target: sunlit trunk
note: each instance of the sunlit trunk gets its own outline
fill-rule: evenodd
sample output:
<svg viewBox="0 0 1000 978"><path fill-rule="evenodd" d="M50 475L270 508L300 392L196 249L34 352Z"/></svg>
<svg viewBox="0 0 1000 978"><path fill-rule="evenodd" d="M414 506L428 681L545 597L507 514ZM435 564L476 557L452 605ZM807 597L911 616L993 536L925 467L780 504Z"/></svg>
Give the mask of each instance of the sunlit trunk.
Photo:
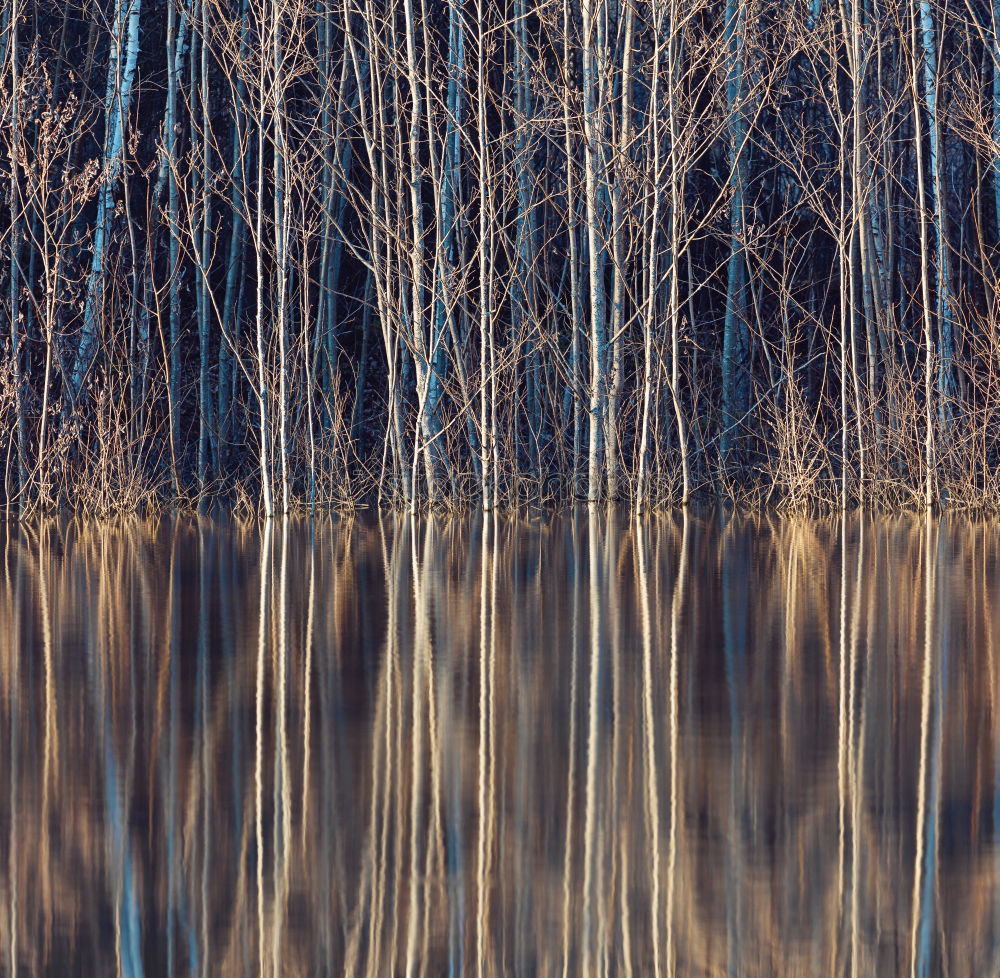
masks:
<svg viewBox="0 0 1000 978"><path fill-rule="evenodd" d="M584 183L589 280L590 320L590 389L589 402L588 501L593 504L601 498L602 435L607 400L606 389L607 325L605 319L604 247L602 210L604 184L603 131L601 87L599 78L606 50L602 43L604 36L600 25L603 0L582 0L582 62L584 153Z"/></svg>
<svg viewBox="0 0 1000 978"><path fill-rule="evenodd" d="M70 379L67 406L79 398L99 342L103 320L106 283L105 265L114 212L115 195L124 166L128 121L139 50L141 0L115 0L112 24L103 110L105 131L102 160L103 179L98 198L92 245L92 257L87 281L82 330Z"/></svg>
<svg viewBox="0 0 1000 978"><path fill-rule="evenodd" d="M746 266L744 254L746 171L745 158L749 150L746 116L744 51L746 23L744 13L745 0L727 0L725 11L725 35L727 47L726 109L729 122L729 246L722 359L722 426L720 450L724 466L731 460L733 450L741 435L749 402L749 333L746 318Z"/></svg>

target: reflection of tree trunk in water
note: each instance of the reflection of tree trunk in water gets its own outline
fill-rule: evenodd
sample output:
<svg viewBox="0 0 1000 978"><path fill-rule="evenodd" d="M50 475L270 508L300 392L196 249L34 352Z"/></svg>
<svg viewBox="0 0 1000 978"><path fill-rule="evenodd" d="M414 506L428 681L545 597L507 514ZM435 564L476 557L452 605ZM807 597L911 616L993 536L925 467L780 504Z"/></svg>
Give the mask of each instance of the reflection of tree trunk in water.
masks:
<svg viewBox="0 0 1000 978"><path fill-rule="evenodd" d="M840 521L839 675L838 682L838 841L837 892L840 900L837 934L832 946L833 960L830 965L837 971L845 970L840 954L849 955L849 974L858 974L860 953L859 933L860 829L863 769L863 718L859 726L857 705L858 655L862 594L862 576L865 561L864 519L858 521L859 536L854 559L853 597L848 602L848 520L843 514ZM848 603L851 607L850 623L848 627ZM849 943L846 931L850 929Z"/></svg>
<svg viewBox="0 0 1000 978"><path fill-rule="evenodd" d="M338 643L333 654L320 656L316 665L319 681L319 698L317 718L320 727L321 755L320 769L326 773L320 787L322 816L318 821L322 829L322 850L333 868L331 874L324 874L322 885L325 918L335 920L335 909L341 923L341 935L345 957L353 936L358 934L363 912L371 893L373 860L363 862L358 886L351 894L339 881L345 879L348 856L347 842L360 853L365 850L361 839L355 839L352 833L342 828L343 820L338 814L338 805L343 796L344 773L349 770L347 725L342 674L342 651ZM380 721L381 685L377 685L378 669L374 664L370 671L369 690L372 703L372 755L369 805L373 805L378 785L375 755L378 749L376 736ZM340 576L341 559L335 556L328 562L332 583L319 592L342 595ZM332 971L337 936L330 930L325 950L323 971ZM366 837L370 847L374 847L374 827L370 820ZM367 625L362 624L362 641L367 651L370 638ZM351 543L348 537L343 550L351 553ZM364 803L362 796L358 798L359 814ZM316 544L313 536L314 558Z"/></svg>
<svg viewBox="0 0 1000 978"><path fill-rule="evenodd" d="M400 660L403 643L402 638L405 619L404 609L410 583L406 574L405 555L412 544L410 519L399 521L393 540L392 559L388 565L391 578L390 599L392 603L391 623L392 627L388 665L392 672L387 709L386 736L386 763L384 769L380 876L376 890L378 920L382 929L387 913L391 914L387 951L380 945L379 953L370 964L370 973L374 975L396 969L399 950L400 913L393 912L403 899L399 892L389 893L388 867L401 864L403 859L405 832L404 819L405 807L394 782L401 772L404 757L403 744L403 699L405 692ZM401 888L403 881L400 874L393 881L396 888Z"/></svg>
<svg viewBox="0 0 1000 978"><path fill-rule="evenodd" d="M563 923L562 978L567 978L571 973L571 954L572 942L576 935L575 916L573 909L573 837L577 747L578 665L580 642L580 597L581 591L580 570L582 563L579 542L579 522L575 519L571 523L572 547L572 558L570 564L570 586L572 597L570 694L565 819L565 844L563 862Z"/></svg>
<svg viewBox="0 0 1000 978"><path fill-rule="evenodd" d="M988 703L992 728L993 771L992 802L993 862L994 886L992 903L991 954L992 965L987 966L991 973L1000 973L1000 963L998 959L1000 948L997 938L1000 933L1000 895L995 888L1000 879L1000 708L998 693L998 681L993 628L994 624L988 575L985 571L989 558L989 551L986 543L987 537L983 534L981 551L976 554L979 571L980 590L976 597L984 611L983 625L986 665L986 681L989 692ZM1000 86L1000 63L994 73L994 84ZM1000 212L1000 183L997 187L998 214ZM1000 87L993 89L1000 97ZM996 107L1000 112L1000 102Z"/></svg>
<svg viewBox="0 0 1000 978"><path fill-rule="evenodd" d="M840 582L838 636L838 684L837 796L838 804L838 830L837 891L839 902L838 938L831 941L831 952L833 956L830 966L832 971L840 971L839 955L842 947L842 927L844 918L846 841L845 836L845 815L847 807L848 777L847 766L848 762L847 681L847 518L846 513L842 513L840 519Z"/></svg>
<svg viewBox="0 0 1000 978"><path fill-rule="evenodd" d="M291 800L289 768L287 726L288 618L287 614L288 546L289 524L287 518L281 521L281 555L279 567L276 657L273 661L275 684L274 824L272 831L274 842L273 864L272 949L272 973L278 978L282 971L282 940L289 887L289 848L291 833Z"/></svg>
<svg viewBox="0 0 1000 978"><path fill-rule="evenodd" d="M178 899L176 845L176 809L175 800L177 796L180 682L179 643L180 620L179 565L176 554L178 534L176 520L171 531L171 548L168 577L167 618L169 625L167 642L168 668L168 733L166 787L164 792L166 801L167 891L167 974L172 978L176 968L176 931L179 912L177 908Z"/></svg>
<svg viewBox="0 0 1000 978"><path fill-rule="evenodd" d="M595 894L603 892L599 868L599 856L595 839L597 828L597 765L599 721L599 689L601 658L601 624L600 581L603 568L599 553L600 536L598 515L592 507L588 515L589 591L590 648L588 700L588 727L586 749L585 823L584 832L583 926L581 938L583 942L583 974L595 975L594 951L595 913Z"/></svg>
<svg viewBox="0 0 1000 978"><path fill-rule="evenodd" d="M938 662L934 663L934 642L940 623L948 620L936 612L935 604L941 600L937 587L937 568L942 536L934 533L930 516L925 518L925 554L924 655L921 709L916 851L914 863L913 914L911 940L911 978L926 978L930 970L933 942L934 902L937 862L937 833L941 772L941 700L944 694L944 667L947 656L947 636L944 628L940 628ZM931 544L935 534L938 538L936 554ZM935 671L938 677L936 688L934 682Z"/></svg>
<svg viewBox="0 0 1000 978"><path fill-rule="evenodd" d="M200 764L201 796L198 800L201 807L201 874L199 900L200 946L199 960L201 964L201 975L206 974L211 955L209 928L208 879L209 819L211 776L209 768L208 705L208 652L209 600L208 560L205 543L206 526L204 520L198 521L199 588L196 701L195 712L195 734Z"/></svg>
<svg viewBox="0 0 1000 978"><path fill-rule="evenodd" d="M729 843L725 861L726 915L728 972L731 976L738 974L742 939L742 888L744 884L742 852L742 770L744 739L741 694L746 682L746 655L749 567L742 533L737 531L731 522L724 528L721 554L723 598L723 632L730 718L730 780Z"/></svg>
<svg viewBox="0 0 1000 978"><path fill-rule="evenodd" d="M8 913L8 971L12 976L17 974L19 929L18 910L20 898L20 880L18 863L19 849L18 829L19 823L19 769L18 762L20 719L20 698L19 657L13 657L13 667L10 679L9 709L10 713L9 746L9 777L7 810L9 814L7 867ZM14 589L15 606L19 605L21 600L22 562L18 561ZM20 617L15 615L15 628L12 637L13 649L21 647Z"/></svg>
<svg viewBox="0 0 1000 978"><path fill-rule="evenodd" d="M302 763L301 831L300 845L304 853L308 843L307 834L309 819L312 713L312 660L315 613L316 539L316 528L314 523L310 526L309 547L309 565L303 674L303 721L302 744L303 757ZM329 827L324 825L324 838Z"/></svg>
<svg viewBox="0 0 1000 978"><path fill-rule="evenodd" d="M851 821L850 825L851 841L851 914L851 976L855 978L859 974L861 950L859 930L861 870L860 864L861 852L860 840L864 773L864 693L866 688L864 666L859 674L858 648L860 639L860 626L862 591L862 576L865 564L865 521L862 517L858 522L859 534L855 579L854 604L852 618L848 720L852 740L850 754ZM858 699L861 699L859 715Z"/></svg>
<svg viewBox="0 0 1000 978"><path fill-rule="evenodd" d="M344 974L378 975L382 955L384 922L381 904L385 896L388 835L388 816L392 795L391 776L393 729L392 718L396 659L397 611L396 588L392 576L394 564L385 543L384 523L380 522L381 554L387 600L385 654L381 661L382 680L374 691L373 738L371 753L371 797L367 837L368 845L352 928L346 939ZM367 965L363 971L357 963L362 947L367 947ZM394 546L398 544L398 531Z"/></svg>
<svg viewBox="0 0 1000 978"><path fill-rule="evenodd" d="M952 579L950 573L942 575L946 586L938 586L939 568L945 555L945 538L938 528L935 561L935 604L936 608L935 635L937 640L936 683L932 709L930 792L926 874L924 879L925 893L923 899L925 911L922 921L920 976L924 978L931 970L932 933L938 884L938 829L940 817L943 753L943 717L948 691L947 686L950 655L948 623L954 619L949 603L950 592L946 583Z"/></svg>
<svg viewBox="0 0 1000 978"><path fill-rule="evenodd" d="M678 769L681 762L679 746L679 633L684 604L687 574L689 515L686 507L683 512L681 548L671 610L670 667L670 743L669 747L670 769L670 833L668 847L667 891L666 914L667 940L667 967L669 976L676 974L676 952L674 934L674 898L678 839L678 820L683 817L684 808L680 793L682 787Z"/></svg>
<svg viewBox="0 0 1000 978"><path fill-rule="evenodd" d="M993 725L994 775L993 808L992 816L993 828L993 845L995 854L994 869L995 878L1000 882L1000 696L998 696L998 680L993 629L993 614L984 614L989 676L990 704ZM994 935L1000 934L1000 895L994 891L993 913ZM1000 63L994 73L997 96L998 123L1000 123ZM986 585L987 576L983 572L983 607L990 610L991 606ZM998 216L1000 214L1000 174L998 174L997 199ZM998 973L1000 962L995 962L993 968L994 973ZM996 953L1000 953L999 947Z"/></svg>
<svg viewBox="0 0 1000 978"><path fill-rule="evenodd" d="M220 550L219 592L221 643L228 704L228 720L233 735L229 759L229 781L232 800L231 838L239 841L237 867L234 884L242 893L247 885L246 876L250 868L249 847L251 843L247 829L247 802L245 795L243 760L245 725L241 684L243 664L242 657L237 661L236 617L233 610L233 598L238 588L231 547L223 546ZM250 942L250 921L247 911L240 914L238 928L239 960L245 973L249 973L251 953Z"/></svg>
<svg viewBox="0 0 1000 978"><path fill-rule="evenodd" d="M534 901L532 897L534 867L530 847L532 800L529 785L529 774L532 762L531 751L533 710L529 699L530 677L525 674L527 664L521 655L513 655L510 660L512 667L509 672L516 718L512 832L514 849L512 889L514 894L514 933L513 970L516 975L530 972L530 950L526 941ZM523 610L539 606L537 589L532 595L527 585L522 591L520 579L514 576L511 600L513 615L511 629L516 648L539 648L534 617L530 612L523 614ZM501 849L507 849L501 834ZM535 554L536 561L542 559L542 554ZM535 587L540 583L536 576Z"/></svg>
<svg viewBox="0 0 1000 978"><path fill-rule="evenodd" d="M645 809L646 827L649 844L651 892L650 905L651 943L655 978L660 978L661 972L660 932L661 920L660 895L660 816L656 764L656 727L653 706L653 673L652 668L653 638L649 575L646 556L646 544L647 524L636 519L635 534L637 553L642 655L642 720L645 787Z"/></svg>
<svg viewBox="0 0 1000 978"><path fill-rule="evenodd" d="M488 733L489 759L487 791L488 803L488 824L487 843L489 847L489 860L486 867L492 868L497 816L495 801L496 791L497 731L495 702L496 696L496 645L498 554L498 528L497 517L493 515L489 566L490 570L489 601L488 684L489 702L487 712L489 724ZM491 950L490 956L495 962L495 952ZM482 880L485 885L488 876ZM495 969L491 966L491 973Z"/></svg>
<svg viewBox="0 0 1000 978"><path fill-rule="evenodd" d="M611 587L609 597L610 622L612 634L611 642L613 702L613 714L614 718L612 751L613 761L611 776L613 803L611 810L613 827L628 824L631 779L627 776L630 766L624 745L628 743L625 727L626 708L623 698L622 660L624 656L622 638L622 617L620 607L620 588ZM618 904L616 920L621 937L621 952L624 975L629 978L633 975L630 907L629 902L629 844L628 833L611 831L610 836L618 842L617 864L612 873L618 892ZM613 558L617 552L618 526L613 519L610 524L608 553Z"/></svg>
<svg viewBox="0 0 1000 978"><path fill-rule="evenodd" d="M96 664L106 650L90 648L87 655L88 661L98 674L92 677L96 702L97 721L101 728L104 793L105 808L104 813L110 862L110 871L114 891L113 898L119 967L124 978L140 978L143 974L138 901L131 850L127 830L128 812L123 810L123 801L128 798L128 789L120 776L112 731L111 704L105 687L107 662ZM88 644L92 643L92 637L88 636Z"/></svg>
<svg viewBox="0 0 1000 978"><path fill-rule="evenodd" d="M260 584L255 703L255 819L257 914L257 952L260 977L264 975L264 963L266 959L264 909L265 896L264 890L263 799L263 723L265 680L265 656L267 645L267 628L268 578L270 563L272 520L266 520L260 555Z"/></svg>
<svg viewBox="0 0 1000 978"><path fill-rule="evenodd" d="M427 699L426 728L428 732L427 760L430 780L430 817L426 828L424 880L424 891L421 906L423 921L422 944L420 954L421 974L426 974L426 965L430 951L430 936L431 916L427 909L437 905L437 895L429 892L431 881L441 881L444 870L444 861L441 843L443 836L441 793L441 741L438 736L439 726L435 678L434 629L436 606L434 584L442 577L435 558L439 550L434 545L435 524L432 516L425 525L422 574L418 593L421 599L416 609L417 618L421 621L422 641L417 647ZM415 552L414 569L418 567Z"/></svg>
<svg viewBox="0 0 1000 978"><path fill-rule="evenodd" d="M599 775L601 783L599 808L597 812L599 841L596 851L598 867L595 877L601 897L599 903L600 911L598 925L598 959L601 969L607 971L610 953L609 930L616 880L610 834L607 827L616 809L618 774L616 763L616 737L617 719L612 719L608 759L602 759ZM602 578L599 592L602 610L602 618L607 620L610 641L602 635L602 652L608 648L607 664L611 675L610 703L607 696L603 698L613 712L616 704L615 690L616 621L613 590ZM603 519L603 539L604 567L616 568L617 528L614 517ZM610 872L606 863L611 860Z"/></svg>
<svg viewBox="0 0 1000 978"><path fill-rule="evenodd" d="M448 911L448 976L462 975L464 966L466 908L465 903L465 859L463 825L463 794L465 762L465 740L452 734L468 714L469 702L467 684L461 680L460 659L452 642L448 641L446 624L435 605L435 634L441 634L437 669L443 689L438 717L436 737L447 774L447 803L444 829L446 889L445 898ZM466 567L471 567L475 558L471 541L465 555ZM435 574L444 570L435 566Z"/></svg>
<svg viewBox="0 0 1000 978"><path fill-rule="evenodd" d="M477 864L477 920L476 924L477 974L481 977L484 972L485 956L486 900L485 882L487 875L487 853L485 824L486 800L486 774L488 750L487 737L487 672L485 668L487 636L487 567L489 556L489 528L490 516L484 513L482 524L482 532L480 567L480 599L479 616L480 626L479 649L479 673L480 679L478 749L478 814L479 818Z"/></svg>
<svg viewBox="0 0 1000 978"><path fill-rule="evenodd" d="M380 763L385 748L382 740L388 699L387 682L391 671L383 664L382 678L375 690L372 712L372 739L369 764L371 788L365 843L358 848L361 853L361 870L353 912L344 918L344 974L368 974L370 969L362 969L358 963L363 943L367 942L369 959L373 956L379 934L373 910L376 868L381 864L378 858L378 804L380 781ZM335 819L334 793L327 788L324 792L324 821ZM333 752L324 735L324 762ZM332 909L333 896L327 895L324 909Z"/></svg>
<svg viewBox="0 0 1000 978"><path fill-rule="evenodd" d="M415 634L412 652L411 709L409 741L411 754L411 782L409 788L409 891L407 903L407 939L405 972L406 978L413 978L417 966L418 952L418 918L424 902L421 886L424 875L419 864L424 764L424 701L425 689L424 662L427 639L427 623L423 613L422 578L418 558L418 532L415 518L410 518L410 541L415 609Z"/></svg>
<svg viewBox="0 0 1000 978"><path fill-rule="evenodd" d="M59 761L58 706L53 662L51 624L48 594L48 564L49 558L47 525L43 525L39 532L38 583L43 649L45 697L44 752L42 779L42 800L40 822L43 827L50 825L50 783L55 769L54 789L59 792ZM40 859L46 870L41 879L44 913L44 941L46 949L50 947L52 924L52 884L49 845L50 834L46 831L42 835L43 850Z"/></svg>
<svg viewBox="0 0 1000 978"><path fill-rule="evenodd" d="M477 861L477 923L476 928L477 976L490 975L494 969L487 963L486 934L490 910L488 889L492 866L494 825L495 730L494 723L496 574L494 551L496 546L496 518L491 514L484 514L483 521L480 578L480 665L478 791L479 830Z"/></svg>

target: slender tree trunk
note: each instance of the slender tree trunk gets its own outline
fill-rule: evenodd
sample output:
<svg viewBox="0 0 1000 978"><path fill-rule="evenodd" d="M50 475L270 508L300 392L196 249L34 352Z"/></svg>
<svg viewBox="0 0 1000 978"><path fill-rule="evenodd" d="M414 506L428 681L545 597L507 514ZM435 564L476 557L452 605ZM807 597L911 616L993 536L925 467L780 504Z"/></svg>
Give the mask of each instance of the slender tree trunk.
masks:
<svg viewBox="0 0 1000 978"><path fill-rule="evenodd" d="M230 161L230 205L232 220L226 264L226 276L218 360L218 385L215 415L218 428L217 461L220 470L226 467L231 440L236 384L234 373L234 358L240 353L241 315L239 298L244 284L245 220L247 164L245 153L248 149L245 105L247 97L246 83L242 74L237 74L233 95L231 154ZM240 60L244 63L247 57L249 0L242 0L240 19Z"/></svg>
<svg viewBox="0 0 1000 978"><path fill-rule="evenodd" d="M591 365L589 420L590 431L589 450L588 499L590 503L598 502L601 494L602 430L606 404L606 370L607 325L605 319L604 249L601 225L602 180L604 176L599 75L605 51L599 42L602 34L596 23L600 18L603 0L582 0L582 62L585 188L589 274Z"/></svg>
<svg viewBox="0 0 1000 978"><path fill-rule="evenodd" d="M22 204L18 169L21 131L20 108L20 87L18 57L18 30L21 13L19 0L12 0L10 7L6 8L3 27L7 36L6 54L9 61L9 72L11 87L10 116L10 198L9 312L11 355L15 401L16 433L11 431L12 441L16 440L13 453L8 452L6 458L14 457L15 477L13 493L22 509L27 501L25 494L28 487L27 430L25 365L20 310L19 279ZM42 465L44 446L40 444L37 465ZM6 501L9 506L11 499L9 495ZM44 430L44 407L42 425Z"/></svg>
<svg viewBox="0 0 1000 978"><path fill-rule="evenodd" d="M199 76L197 89L199 93L201 158L199 227L192 226L197 236L197 256L200 267L196 292L199 344L199 428L198 451L198 484L201 491L205 490L210 472L210 455L218 459L217 429L214 416L210 385L210 293L209 266L213 245L211 196L212 190L212 154L213 136L210 118L209 101L208 39L209 27L204 0L199 0L200 34L198 71Z"/></svg>
<svg viewBox="0 0 1000 978"><path fill-rule="evenodd" d="M278 340L278 388L279 438L278 449L281 459L281 514L287 514L290 509L289 445L288 426L288 374L289 370L288 327L288 217L286 200L285 145L285 100L283 66L283 9L276 0L272 8L271 39L274 147L273 160L273 213L276 257L275 268L277 289L276 304L277 314L275 326Z"/></svg>
<svg viewBox="0 0 1000 978"><path fill-rule="evenodd" d="M1000 0L994 0L991 10L992 16L992 49L990 53L992 62L992 133L994 146L993 175L995 232L1000 240Z"/></svg>
<svg viewBox="0 0 1000 978"><path fill-rule="evenodd" d="M489 143L487 128L486 81L486 10L483 0L476 0L476 21L478 25L476 43L476 95L478 215L477 249L479 308L479 389L481 465L481 491L483 512L487 513L494 509L497 501L496 492L497 473L492 461L496 435L494 424L492 391L491 386L495 378L493 351L492 305L492 250L488 247L492 239L491 200L487 184ZM485 553L487 527L483 527Z"/></svg>
<svg viewBox="0 0 1000 978"><path fill-rule="evenodd" d="M678 63L682 49L682 39L679 35L680 8L678 0L671 0L669 33L667 40L667 66L670 191L670 217L669 226L670 240L669 317L671 341L671 371L670 392L676 429L681 466L681 507L687 507L691 489L688 453L688 438L681 391L681 363L680 324L681 314L679 265L682 245L682 225L686 215L685 198L686 181L682 166L681 134L678 122L680 67Z"/></svg>
<svg viewBox="0 0 1000 978"><path fill-rule="evenodd" d="M570 320L571 337L570 360L570 382L566 395L572 411L572 437L571 490L573 496L578 497L581 491L579 466L582 456L584 389L582 362L582 346L585 323L581 280L579 222L576 163L577 157L575 132L570 113L570 91L568 85L562 99L566 169L567 247L570 282ZM572 24L570 0L563 0L563 73L568 82L575 72L577 46L571 43L571 28Z"/></svg>
<svg viewBox="0 0 1000 978"><path fill-rule="evenodd" d="M256 345L257 391L259 434L259 466L261 478L261 495L265 515L269 520L274 514L274 507L271 481L269 403L270 395L268 384L269 368L267 354L268 344L265 338L264 277L263 255L265 162L265 128L267 97L267 82L264 57L260 57L257 82L258 103L257 124L257 173L255 227L254 241L256 264Z"/></svg>
<svg viewBox="0 0 1000 978"><path fill-rule="evenodd" d="M746 319L746 271L744 251L744 221L746 172L745 162L747 134L744 82L744 62L745 34L744 0L727 0L725 12L725 36L729 60L726 87L727 110L729 121L730 215L730 234L723 346L722 377L722 430L720 445L723 466L728 466L749 405L749 334Z"/></svg>
<svg viewBox="0 0 1000 978"><path fill-rule="evenodd" d="M180 394L181 367L180 350L180 316L181 268L179 260L180 211L179 207L177 135L179 128L177 113L178 84L183 75L183 67L187 43L188 21L186 6L182 7L179 29L176 25L176 8L174 0L169 0L167 12L167 33L166 54L168 75L167 80L167 100L164 123L165 161L168 190L168 306L169 328L168 401L170 436L174 455L181 445L180 424L181 399ZM179 476L176 463L172 466L175 494L180 495Z"/></svg>
<svg viewBox="0 0 1000 978"><path fill-rule="evenodd" d="M623 0L624 14L620 84L620 109L616 163L619 174L611 186L611 210L613 261L613 276L610 324L608 398L605 426L607 495L610 501L619 496L620 463L619 438L619 405L623 384L623 354L625 322L625 282L629 269L629 248L626 240L624 186L630 170L633 134L632 103L633 75L634 7L632 0Z"/></svg>
<svg viewBox="0 0 1000 978"><path fill-rule="evenodd" d="M656 298L658 293L659 265L660 204L663 194L661 153L662 137L659 106L662 51L662 42L665 32L673 30L673 18L668 26L664 24L665 7L659 4L653 28L655 38L651 69L652 78L649 105L649 141L652 145L649 218L646 224L648 240L646 260L646 290L643 313L643 374L642 407L638 448L639 457L635 500L636 511L642 514L648 503L648 463L654 368L653 338L655 330ZM673 114L668 94L668 113ZM672 40L669 34L666 43L671 44Z"/></svg>
<svg viewBox="0 0 1000 978"><path fill-rule="evenodd" d="M437 475L432 444L438 433L435 398L438 379L435 375L433 358L437 350L436 338L432 335L429 346L425 336L424 307L423 207L420 150L422 96L417 67L416 28L413 0L404 0L407 84L409 89L409 109L408 130L410 229L411 238L409 242L410 302L409 314L418 392L418 420L414 454L414 467L421 440L428 499L431 504L437 502Z"/></svg>
<svg viewBox="0 0 1000 978"><path fill-rule="evenodd" d="M914 146L916 165L918 221L919 225L921 305L924 337L924 405L925 411L924 472L924 506L929 510L933 507L935 491L934 477L935 461L935 446L933 416L934 388L932 377L935 354L932 314L930 251L926 202L926 185L918 74L920 61L917 16L911 8L910 13L911 29L910 82L913 110Z"/></svg>
<svg viewBox="0 0 1000 978"><path fill-rule="evenodd" d="M923 94L928 116L929 161L932 199L932 222L936 270L936 295L935 310L938 327L937 395L939 420L943 422L950 420L955 409L954 326L952 319L950 292L950 265L947 239L947 217L942 174L943 142L939 118L938 89L939 83L936 32L930 0L917 0L920 14L920 32L923 69Z"/></svg>
<svg viewBox="0 0 1000 978"><path fill-rule="evenodd" d="M79 399L99 341L102 323L106 281L105 263L111 235L115 192L124 167L125 137L139 50L139 32L141 0L115 0L108 64L104 109L105 131L103 154L103 181L99 193L92 248L92 259L88 277L82 330L65 403L68 410Z"/></svg>

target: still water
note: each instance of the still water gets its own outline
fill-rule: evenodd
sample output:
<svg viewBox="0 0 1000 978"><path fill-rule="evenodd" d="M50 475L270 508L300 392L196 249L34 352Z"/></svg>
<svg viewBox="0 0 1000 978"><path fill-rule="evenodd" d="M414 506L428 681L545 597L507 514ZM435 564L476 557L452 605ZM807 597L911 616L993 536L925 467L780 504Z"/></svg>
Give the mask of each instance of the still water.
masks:
<svg viewBox="0 0 1000 978"><path fill-rule="evenodd" d="M642 521L584 515L519 520L278 522L271 528L189 518L106 526L71 523L0 530L0 973L23 975L669 976L988 975L1000 969L1000 526L955 520L747 521L676 517Z"/></svg>

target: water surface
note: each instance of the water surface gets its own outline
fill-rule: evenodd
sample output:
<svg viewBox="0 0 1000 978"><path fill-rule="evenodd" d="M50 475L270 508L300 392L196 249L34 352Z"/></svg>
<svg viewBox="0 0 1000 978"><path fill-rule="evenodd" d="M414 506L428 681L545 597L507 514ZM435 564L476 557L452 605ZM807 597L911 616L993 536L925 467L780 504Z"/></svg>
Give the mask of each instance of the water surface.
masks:
<svg viewBox="0 0 1000 978"><path fill-rule="evenodd" d="M252 525L182 518L109 527L71 522L0 530L0 972L21 975L712 976L997 974L1000 962L1000 713L996 635L1000 635L1000 527L957 520L789 521L662 518L639 521L583 514L534 520L370 520Z"/></svg>

